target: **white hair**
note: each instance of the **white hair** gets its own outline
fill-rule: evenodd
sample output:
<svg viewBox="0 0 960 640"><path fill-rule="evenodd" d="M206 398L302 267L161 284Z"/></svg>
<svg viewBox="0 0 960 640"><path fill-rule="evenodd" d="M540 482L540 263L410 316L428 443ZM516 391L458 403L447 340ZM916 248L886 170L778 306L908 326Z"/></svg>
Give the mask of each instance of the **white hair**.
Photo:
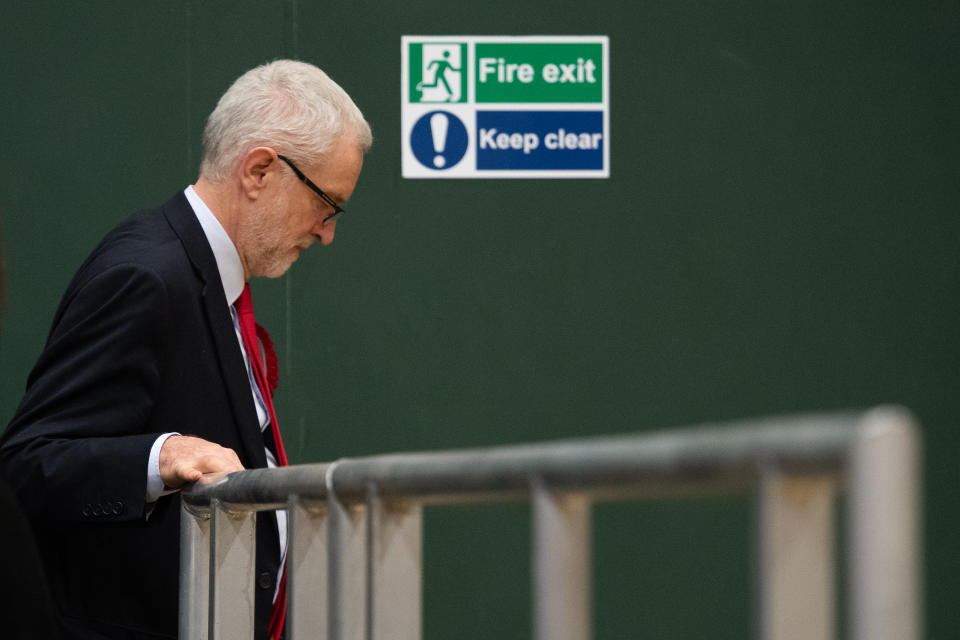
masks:
<svg viewBox="0 0 960 640"><path fill-rule="evenodd" d="M346 92L320 69L310 64L292 60L278 60L250 70L238 78L222 97L208 119L203 135L204 156L201 169L202 175L213 182L223 182L235 170L237 161L254 147L267 146L306 164L318 163L342 135L352 134L363 151L367 151L373 142L370 126Z"/></svg>

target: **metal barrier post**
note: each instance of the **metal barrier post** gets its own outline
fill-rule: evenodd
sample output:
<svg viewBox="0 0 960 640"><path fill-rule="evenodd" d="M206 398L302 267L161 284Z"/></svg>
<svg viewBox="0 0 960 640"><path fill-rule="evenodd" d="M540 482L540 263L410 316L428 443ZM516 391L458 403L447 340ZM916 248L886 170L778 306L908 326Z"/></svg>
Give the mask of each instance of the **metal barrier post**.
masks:
<svg viewBox="0 0 960 640"><path fill-rule="evenodd" d="M850 569L852 594L851 637L855 640L920 640L923 632L921 601L920 504L919 444L915 427L908 414L894 411L872 411L865 416L854 444L850 464Z"/></svg>
<svg viewBox="0 0 960 640"><path fill-rule="evenodd" d="M181 509L181 520L179 618L179 628L178 639L183 640L206 640L208 629L210 559L209 549L210 531L210 519L206 516L195 516L182 504Z"/></svg>
<svg viewBox="0 0 960 640"><path fill-rule="evenodd" d="M365 505L344 505L331 490L328 494L328 623L328 639L333 640L364 640L367 636L367 515Z"/></svg>
<svg viewBox="0 0 960 640"><path fill-rule="evenodd" d="M533 484L533 543L532 547L533 581L533 619L535 640L589 640L591 625L590 501L584 493L560 493L551 491L538 481Z"/></svg>
<svg viewBox="0 0 960 640"><path fill-rule="evenodd" d="M383 501L375 490L371 490L368 501L370 530L369 539L369 585L370 637L374 640L420 640L422 633L422 504L410 501L392 503Z"/></svg>
<svg viewBox="0 0 960 640"><path fill-rule="evenodd" d="M210 640L237 640L252 639L254 632L255 569L255 553L256 513L252 511L233 513L226 510L219 500L213 499L211 506L210 588L209 633Z"/></svg>
<svg viewBox="0 0 960 640"><path fill-rule="evenodd" d="M829 640L835 637L836 620L835 601L834 522L833 517L835 478L827 476L801 476L782 473L775 469L762 472L758 494L759 580L759 637L768 640Z"/></svg>
<svg viewBox="0 0 960 640"><path fill-rule="evenodd" d="M327 509L325 505L307 505L295 495L288 502L287 595L288 617L286 623L286 635L289 640L310 640L327 637L328 621L328 552Z"/></svg>

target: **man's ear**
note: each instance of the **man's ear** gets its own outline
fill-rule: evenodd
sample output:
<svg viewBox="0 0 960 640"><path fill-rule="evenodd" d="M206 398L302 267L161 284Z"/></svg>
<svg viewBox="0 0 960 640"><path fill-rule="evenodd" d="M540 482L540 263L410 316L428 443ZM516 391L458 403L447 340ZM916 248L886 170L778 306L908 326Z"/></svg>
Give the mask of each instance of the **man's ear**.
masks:
<svg viewBox="0 0 960 640"><path fill-rule="evenodd" d="M243 191L249 199L256 200L278 172L279 159L274 149L267 147L256 147L248 152L243 156L240 168L241 174L241 185Z"/></svg>

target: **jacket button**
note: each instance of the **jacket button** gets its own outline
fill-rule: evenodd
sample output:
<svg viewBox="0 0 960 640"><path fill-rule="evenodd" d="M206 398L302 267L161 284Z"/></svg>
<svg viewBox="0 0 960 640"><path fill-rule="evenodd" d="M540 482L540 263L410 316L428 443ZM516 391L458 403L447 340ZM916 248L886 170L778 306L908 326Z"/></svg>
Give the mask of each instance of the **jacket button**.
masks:
<svg viewBox="0 0 960 640"><path fill-rule="evenodd" d="M123 510L123 502L118 500L118 501L114 502L112 508L112 512L114 515L118 515L122 514Z"/></svg>
<svg viewBox="0 0 960 640"><path fill-rule="evenodd" d="M92 512L94 516L99 516L103 515L103 511L101 505L99 504L95 504L92 508Z"/></svg>
<svg viewBox="0 0 960 640"><path fill-rule="evenodd" d="M257 582L259 587L264 590L269 589L273 586L273 580L272 575L268 572L261 572L257 578Z"/></svg>
<svg viewBox="0 0 960 640"><path fill-rule="evenodd" d="M82 510L82 514L84 517L88 517L92 515L92 508L90 504L88 504L84 506Z"/></svg>

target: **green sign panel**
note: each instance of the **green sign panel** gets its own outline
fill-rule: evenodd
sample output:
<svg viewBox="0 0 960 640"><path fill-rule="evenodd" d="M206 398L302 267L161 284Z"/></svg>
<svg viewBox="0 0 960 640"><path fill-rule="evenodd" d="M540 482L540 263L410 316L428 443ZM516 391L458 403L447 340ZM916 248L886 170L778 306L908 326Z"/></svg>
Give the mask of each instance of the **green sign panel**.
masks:
<svg viewBox="0 0 960 640"><path fill-rule="evenodd" d="M603 103L603 52L601 43L525 43L477 43L475 57L476 103Z"/></svg>

